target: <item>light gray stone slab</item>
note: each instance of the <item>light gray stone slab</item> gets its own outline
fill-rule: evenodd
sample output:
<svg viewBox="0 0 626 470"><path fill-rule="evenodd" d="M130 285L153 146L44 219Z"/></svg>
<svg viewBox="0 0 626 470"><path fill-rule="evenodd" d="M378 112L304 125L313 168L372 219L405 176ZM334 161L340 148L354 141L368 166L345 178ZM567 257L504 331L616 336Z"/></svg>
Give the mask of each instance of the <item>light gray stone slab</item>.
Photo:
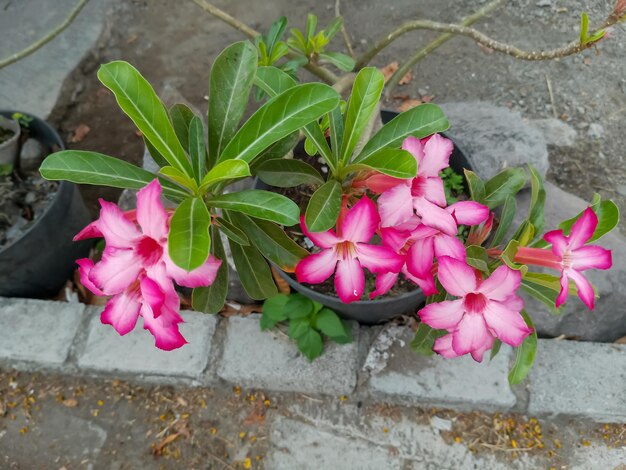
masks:
<svg viewBox="0 0 626 470"><path fill-rule="evenodd" d="M530 391L529 410L530 415L562 414L589 418L597 421L626 422L626 345L594 343L560 340L539 340L537 355L530 375L529 386Z"/></svg>
<svg viewBox="0 0 626 470"><path fill-rule="evenodd" d="M412 331L404 331L388 351L389 357L386 367L368 380L367 389L377 400L386 398L401 402L412 403L420 403L469 409L507 409L515 405L516 399L508 384L508 376L512 350L504 345L496 357L490 362L487 354L483 363L477 363L469 356L448 360L436 355L429 357L422 356L412 351L409 345L413 335Z"/></svg>
<svg viewBox="0 0 626 470"><path fill-rule="evenodd" d="M322 356L311 362L300 353L295 343L284 334L277 331L261 331L259 325L259 315L252 315L248 317L229 317L222 359L217 372L222 379L242 386L279 391L331 394L350 394L356 385L358 356L358 326L353 328L354 342L343 346L332 342L326 342Z"/></svg>
<svg viewBox="0 0 626 470"><path fill-rule="evenodd" d="M35 363L39 366L50 367L59 367L65 362L79 327L84 309L84 305L68 303L26 299L15 299L1 298L0 303L0 360L13 361L26 361Z"/></svg>
<svg viewBox="0 0 626 470"><path fill-rule="evenodd" d="M179 329L189 343L180 348L172 351L162 351L155 347L153 336L142 327L140 318L133 332L121 337L111 326L101 324L99 315L94 315L90 322L88 336L83 350L78 359L78 366L86 370L111 373L125 373L155 376L185 377L195 379L200 378L208 363L217 320L214 316L184 310L181 314L185 321Z"/></svg>

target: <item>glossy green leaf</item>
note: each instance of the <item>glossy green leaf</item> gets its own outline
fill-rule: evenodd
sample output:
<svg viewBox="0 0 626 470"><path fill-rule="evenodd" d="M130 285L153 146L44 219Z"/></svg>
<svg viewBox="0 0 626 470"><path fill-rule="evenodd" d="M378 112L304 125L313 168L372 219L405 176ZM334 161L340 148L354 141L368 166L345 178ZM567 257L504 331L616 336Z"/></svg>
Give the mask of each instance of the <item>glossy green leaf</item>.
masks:
<svg viewBox="0 0 626 470"><path fill-rule="evenodd" d="M279 194L261 190L244 190L213 197L207 202L210 206L240 212L253 217L278 223L282 225L291 226L299 222L299 218L300 212L298 207L294 202Z"/></svg>
<svg viewBox="0 0 626 470"><path fill-rule="evenodd" d="M257 51L249 41L242 41L231 45L222 51L215 60L211 70L209 82L208 130L209 144L209 159L210 165L214 164L219 158L222 152L233 138L247 105L250 90L252 86L257 67Z"/></svg>
<svg viewBox="0 0 626 470"><path fill-rule="evenodd" d="M314 121L337 106L340 97L335 90L326 85L317 83L308 83L293 87L272 98L266 103L244 124L230 141L220 157L220 161L231 159L238 159L250 162L261 152L275 142Z"/></svg>
<svg viewBox="0 0 626 470"><path fill-rule="evenodd" d="M285 188L297 186L305 184L323 184L324 180L317 170L310 165L302 161L293 159L275 159L267 161L258 167L257 174L260 179L267 184L272 186Z"/></svg>
<svg viewBox="0 0 626 470"><path fill-rule="evenodd" d="M344 124L340 106L338 106L328 114L329 120L330 141L332 150L333 166L337 167L338 165L343 138L344 130Z"/></svg>
<svg viewBox="0 0 626 470"><path fill-rule="evenodd" d="M260 321L260 325L262 330L268 329L274 326L278 323L287 319L287 316L284 308L289 298L287 295L280 293L268 299L264 302L262 309L262 317Z"/></svg>
<svg viewBox="0 0 626 470"><path fill-rule="evenodd" d="M322 232L332 228L335 224L339 215L341 205L342 191L341 184L335 180L330 180L315 191L310 199L306 210L305 221L310 232Z"/></svg>
<svg viewBox="0 0 626 470"><path fill-rule="evenodd" d="M485 197L485 185L481 178L472 171L464 168L464 173L468 186L470 194L472 200L479 202L483 201Z"/></svg>
<svg viewBox="0 0 626 470"><path fill-rule="evenodd" d="M155 162L159 167L168 166L169 164L153 145L144 136L143 140L146 148L148 152Z"/></svg>
<svg viewBox="0 0 626 470"><path fill-rule="evenodd" d="M297 131L293 133L273 144L265 150L254 160L250 166L250 171L255 175L259 166L265 162L271 160L284 158L288 153L292 151L299 140L299 132Z"/></svg>
<svg viewBox="0 0 626 470"><path fill-rule="evenodd" d="M339 69L345 72L349 72L353 70L355 66L355 60L351 57L342 53L336 52L326 52L319 54L319 56L322 62L330 63Z"/></svg>
<svg viewBox="0 0 626 470"><path fill-rule="evenodd" d="M168 253L174 263L185 270L190 271L199 267L206 262L210 251L210 245L211 239L209 233L210 215L204 202L201 198L192 197L185 200L177 207L170 221L170 229L168 237Z"/></svg>
<svg viewBox="0 0 626 470"><path fill-rule="evenodd" d="M494 342L493 346L491 350L490 356L490 360L493 360L501 349L502 344L501 340L500 340L496 338Z"/></svg>
<svg viewBox="0 0 626 470"><path fill-rule="evenodd" d="M532 321L526 312L522 310L521 313L528 327L533 328L533 332L529 335L517 349L515 362L513 367L508 376L509 383L513 385L521 383L526 378L532 367L535 358L537 346L537 334L534 329Z"/></svg>
<svg viewBox="0 0 626 470"><path fill-rule="evenodd" d="M500 256L502 260L509 268L520 271L524 275L528 272L528 268L526 265L522 265L515 262L514 259L520 245L519 241L513 238L507 245L503 251Z"/></svg>
<svg viewBox="0 0 626 470"><path fill-rule="evenodd" d="M345 165L349 162L353 152L357 145L364 130L372 117L380 98L384 84L384 76L378 69L371 67L365 67L357 75L354 81L351 94L346 111L344 125L344 136L340 155L340 159Z"/></svg>
<svg viewBox="0 0 626 470"><path fill-rule="evenodd" d="M504 203L507 196L514 196L522 189L526 182L526 172L521 168L507 168L485 183L485 194L482 202L492 209Z"/></svg>
<svg viewBox="0 0 626 470"><path fill-rule="evenodd" d="M417 172L417 163L414 157L406 150L391 148L386 148L378 151L365 159L347 166L345 172L353 172L363 170L374 170L393 177L403 179L414 178Z"/></svg>
<svg viewBox="0 0 626 470"><path fill-rule="evenodd" d="M101 185L119 188L140 189L155 179L156 175L119 159L94 152L74 150L64 150L50 155L44 160L40 168L41 175L48 180L66 180L80 184ZM159 177L163 189L164 195L174 201L179 201L189 196L189 192L182 188Z"/></svg>
<svg viewBox="0 0 626 470"><path fill-rule="evenodd" d="M492 239L491 244L492 247L498 245L502 242L512 223L517 209L517 204L514 196L507 196L503 205L498 224L496 231Z"/></svg>
<svg viewBox="0 0 626 470"><path fill-rule="evenodd" d="M609 200L600 201L591 206L598 218L598 224L593 235L588 242L594 241L600 238L615 228L619 222L620 214L619 209L613 201ZM559 228L563 230L565 235L569 235L574 224L582 215L584 211L576 216L559 224Z"/></svg>
<svg viewBox="0 0 626 470"><path fill-rule="evenodd" d="M488 264L489 258L486 250L484 247L473 245L467 247L466 252L467 256L466 260L467 264L475 268L488 275L489 273Z"/></svg>
<svg viewBox="0 0 626 470"><path fill-rule="evenodd" d="M290 320L295 320L304 318L310 316L314 311L314 305L312 300L305 296L300 294L291 294L285 306L285 312Z"/></svg>
<svg viewBox="0 0 626 470"><path fill-rule="evenodd" d="M194 116L190 124L189 135L189 152L195 179L199 185L205 172L207 156L207 151L204 136L204 129L201 119L196 116Z"/></svg>
<svg viewBox="0 0 626 470"><path fill-rule="evenodd" d="M531 176L531 199L528 219L535 228L535 233L537 234L543 232L544 222L544 210L546 195L542 177L532 165L529 165L529 169Z"/></svg>
<svg viewBox="0 0 626 470"><path fill-rule="evenodd" d="M302 336L309 330L311 330L310 321L308 317L302 317L304 318L292 319L289 321L288 332L288 338L296 340Z"/></svg>
<svg viewBox="0 0 626 470"><path fill-rule="evenodd" d="M345 328L341 320L335 312L327 308L323 308L315 317L315 327L328 337L335 338L342 338L350 336L350 331Z"/></svg>
<svg viewBox="0 0 626 470"><path fill-rule="evenodd" d="M248 238L246 234L240 229L228 220L218 216L215 220L216 225L218 226L221 232L225 235L231 240L241 245L249 245L250 243Z"/></svg>
<svg viewBox="0 0 626 470"><path fill-rule="evenodd" d="M359 162L383 148L390 147L400 147L402 142L406 137L411 136L418 138L423 138L436 133L446 131L449 127L449 122L440 108L434 104L428 103L413 108L398 115L385 125L373 136L369 140L360 153L354 160L354 162Z"/></svg>
<svg viewBox="0 0 626 470"><path fill-rule="evenodd" d="M177 168L170 166L163 166L159 171L160 174L169 178L175 182L185 187L189 188L193 192L197 191L197 185L196 181Z"/></svg>
<svg viewBox="0 0 626 470"><path fill-rule="evenodd" d="M175 133L179 141L185 150L185 151L189 151L189 131L191 122L195 116L192 110L186 105L181 103L177 103L170 107L169 114Z"/></svg>
<svg viewBox="0 0 626 470"><path fill-rule="evenodd" d="M589 20L588 15L585 11L581 13L580 36L580 45L584 46L588 41L587 42L589 24Z"/></svg>
<svg viewBox="0 0 626 470"><path fill-rule="evenodd" d="M236 269L243 287L247 294L253 299L260 300L272 297L277 294L277 289L272 276L270 268L261 253L253 246L243 246L231 241L229 244Z"/></svg>
<svg viewBox="0 0 626 470"><path fill-rule="evenodd" d="M325 35L329 40L333 38L341 28L343 24L343 19L341 16L337 16L332 20L324 30Z"/></svg>
<svg viewBox="0 0 626 470"><path fill-rule="evenodd" d="M313 329L309 328L303 335L298 338L298 347L305 357L311 361L312 361L321 355L323 348L323 344L322 339L319 333Z"/></svg>
<svg viewBox="0 0 626 470"><path fill-rule="evenodd" d="M200 191L205 192L214 185L223 181L251 176L250 168L245 161L237 160L226 160L228 161L221 162L214 166L203 178L200 185Z"/></svg>
<svg viewBox="0 0 626 470"><path fill-rule="evenodd" d="M212 314L216 314L223 308L228 292L229 282L228 263L218 228L211 226L211 253L222 262L219 268L215 279L210 286L193 288L192 297L192 305L194 310Z"/></svg>
<svg viewBox="0 0 626 470"><path fill-rule="evenodd" d="M312 38L315 34L317 26L317 16L313 14L309 13L307 16L306 31L306 38Z"/></svg>
<svg viewBox="0 0 626 470"><path fill-rule="evenodd" d="M120 61L113 61L100 67L98 77L103 84L113 92L120 107L131 119L142 133L171 165L183 171L189 176L193 174L191 166L183 148L176 135L168 116L166 109L150 85L135 68L126 62Z"/></svg>
<svg viewBox="0 0 626 470"><path fill-rule="evenodd" d="M521 283L521 289L536 299L543 303L552 314L559 314L564 310L556 308L556 300L558 293L551 288L534 282L526 276L531 273L526 273Z"/></svg>
<svg viewBox="0 0 626 470"><path fill-rule="evenodd" d="M270 222L263 220L250 218L244 215L229 211L228 215L230 221L246 233L251 242L261 253L266 258L278 266L282 270L293 272L298 262L309 253L301 247L289 237L285 233L280 227Z"/></svg>
<svg viewBox="0 0 626 470"><path fill-rule="evenodd" d="M561 289L560 282L560 277L545 273L531 272L530 271L525 274L524 279L535 284L543 286L552 290L557 293L559 293ZM569 284L568 290L571 295L577 295L578 291L576 287L575 283L571 282Z"/></svg>
<svg viewBox="0 0 626 470"><path fill-rule="evenodd" d="M436 330L432 328L424 323L419 323L416 333L410 344L412 350L422 355L429 356L433 355L434 353L432 349L434 345L435 340L448 332L444 330Z"/></svg>

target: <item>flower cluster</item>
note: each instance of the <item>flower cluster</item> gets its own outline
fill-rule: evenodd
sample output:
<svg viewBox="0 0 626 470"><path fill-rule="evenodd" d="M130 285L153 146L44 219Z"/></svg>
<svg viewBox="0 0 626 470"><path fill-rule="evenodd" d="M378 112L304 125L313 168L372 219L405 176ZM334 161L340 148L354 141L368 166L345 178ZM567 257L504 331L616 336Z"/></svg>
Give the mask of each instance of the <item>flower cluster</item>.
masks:
<svg viewBox="0 0 626 470"><path fill-rule="evenodd" d="M100 200L101 207L100 218L83 229L73 240L80 240L96 237L104 237L106 244L101 260L95 264L88 258L77 260L82 284L97 296L111 296L101 316L102 323L111 325L122 336L134 329L139 316L143 318L144 327L155 337L157 347L164 350L171 350L182 346L187 343L178 329L183 320L179 313L180 301L174 287L173 281L182 286L189 287L208 286L214 281L221 261L210 255L206 262L198 268L189 272L175 265L169 256L167 242L170 217L163 207L160 198L162 189L157 179L137 193L137 210L125 213L115 204Z"/></svg>

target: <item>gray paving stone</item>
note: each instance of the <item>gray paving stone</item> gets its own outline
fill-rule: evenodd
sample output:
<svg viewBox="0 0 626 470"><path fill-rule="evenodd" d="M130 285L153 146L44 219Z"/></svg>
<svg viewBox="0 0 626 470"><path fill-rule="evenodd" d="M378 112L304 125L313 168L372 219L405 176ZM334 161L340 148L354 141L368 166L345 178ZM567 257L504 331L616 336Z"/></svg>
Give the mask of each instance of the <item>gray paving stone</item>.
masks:
<svg viewBox="0 0 626 470"><path fill-rule="evenodd" d="M313 362L309 362L298 350L296 345L282 333L275 331L260 331L258 314L247 317L229 317L223 355L217 374L223 379L242 386L280 391L333 394L350 394L356 386L358 354L358 326L353 328L354 341L350 344L340 345L330 342L325 344L324 354Z"/></svg>
<svg viewBox="0 0 626 470"><path fill-rule="evenodd" d="M28 361L44 367L59 367L65 362L81 321L84 305L28 299L18 299L0 298L0 360L9 362L18 361Z"/></svg>
<svg viewBox="0 0 626 470"><path fill-rule="evenodd" d="M90 322L88 335L84 348L78 359L79 367L90 371L138 374L150 376L182 377L194 379L200 378L208 363L217 321L217 317L184 310L181 314L186 322L181 325L181 332L189 343L173 351L161 351L154 346L154 337L142 327L140 318L133 332L121 337L111 326L101 324L99 315L94 315Z"/></svg>
<svg viewBox="0 0 626 470"><path fill-rule="evenodd" d="M530 390L529 411L530 415L563 414L590 418L597 421L626 422L626 345L550 340L539 340L537 356L530 377L529 386Z"/></svg>
<svg viewBox="0 0 626 470"><path fill-rule="evenodd" d="M411 331L404 331L395 343L388 349L389 359L387 365L382 371L372 376L368 381L367 388L375 398L386 398L403 403L421 403L448 406L465 409L507 409L515 405L516 399L508 384L507 378L511 356L511 349L503 346L500 352L493 361L489 361L487 355L482 363L477 363L468 356L450 360L437 356L427 357L419 355L412 351L409 345L413 335Z"/></svg>

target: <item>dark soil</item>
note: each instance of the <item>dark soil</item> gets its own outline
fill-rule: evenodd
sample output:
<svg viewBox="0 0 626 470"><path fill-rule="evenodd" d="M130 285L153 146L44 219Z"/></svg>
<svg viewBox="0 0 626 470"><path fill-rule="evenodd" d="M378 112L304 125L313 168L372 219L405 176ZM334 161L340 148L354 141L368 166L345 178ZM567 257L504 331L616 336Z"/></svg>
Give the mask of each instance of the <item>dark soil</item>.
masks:
<svg viewBox="0 0 626 470"><path fill-rule="evenodd" d="M1 144L11 139L15 133L13 130L4 128L0 126L0 144Z"/></svg>

